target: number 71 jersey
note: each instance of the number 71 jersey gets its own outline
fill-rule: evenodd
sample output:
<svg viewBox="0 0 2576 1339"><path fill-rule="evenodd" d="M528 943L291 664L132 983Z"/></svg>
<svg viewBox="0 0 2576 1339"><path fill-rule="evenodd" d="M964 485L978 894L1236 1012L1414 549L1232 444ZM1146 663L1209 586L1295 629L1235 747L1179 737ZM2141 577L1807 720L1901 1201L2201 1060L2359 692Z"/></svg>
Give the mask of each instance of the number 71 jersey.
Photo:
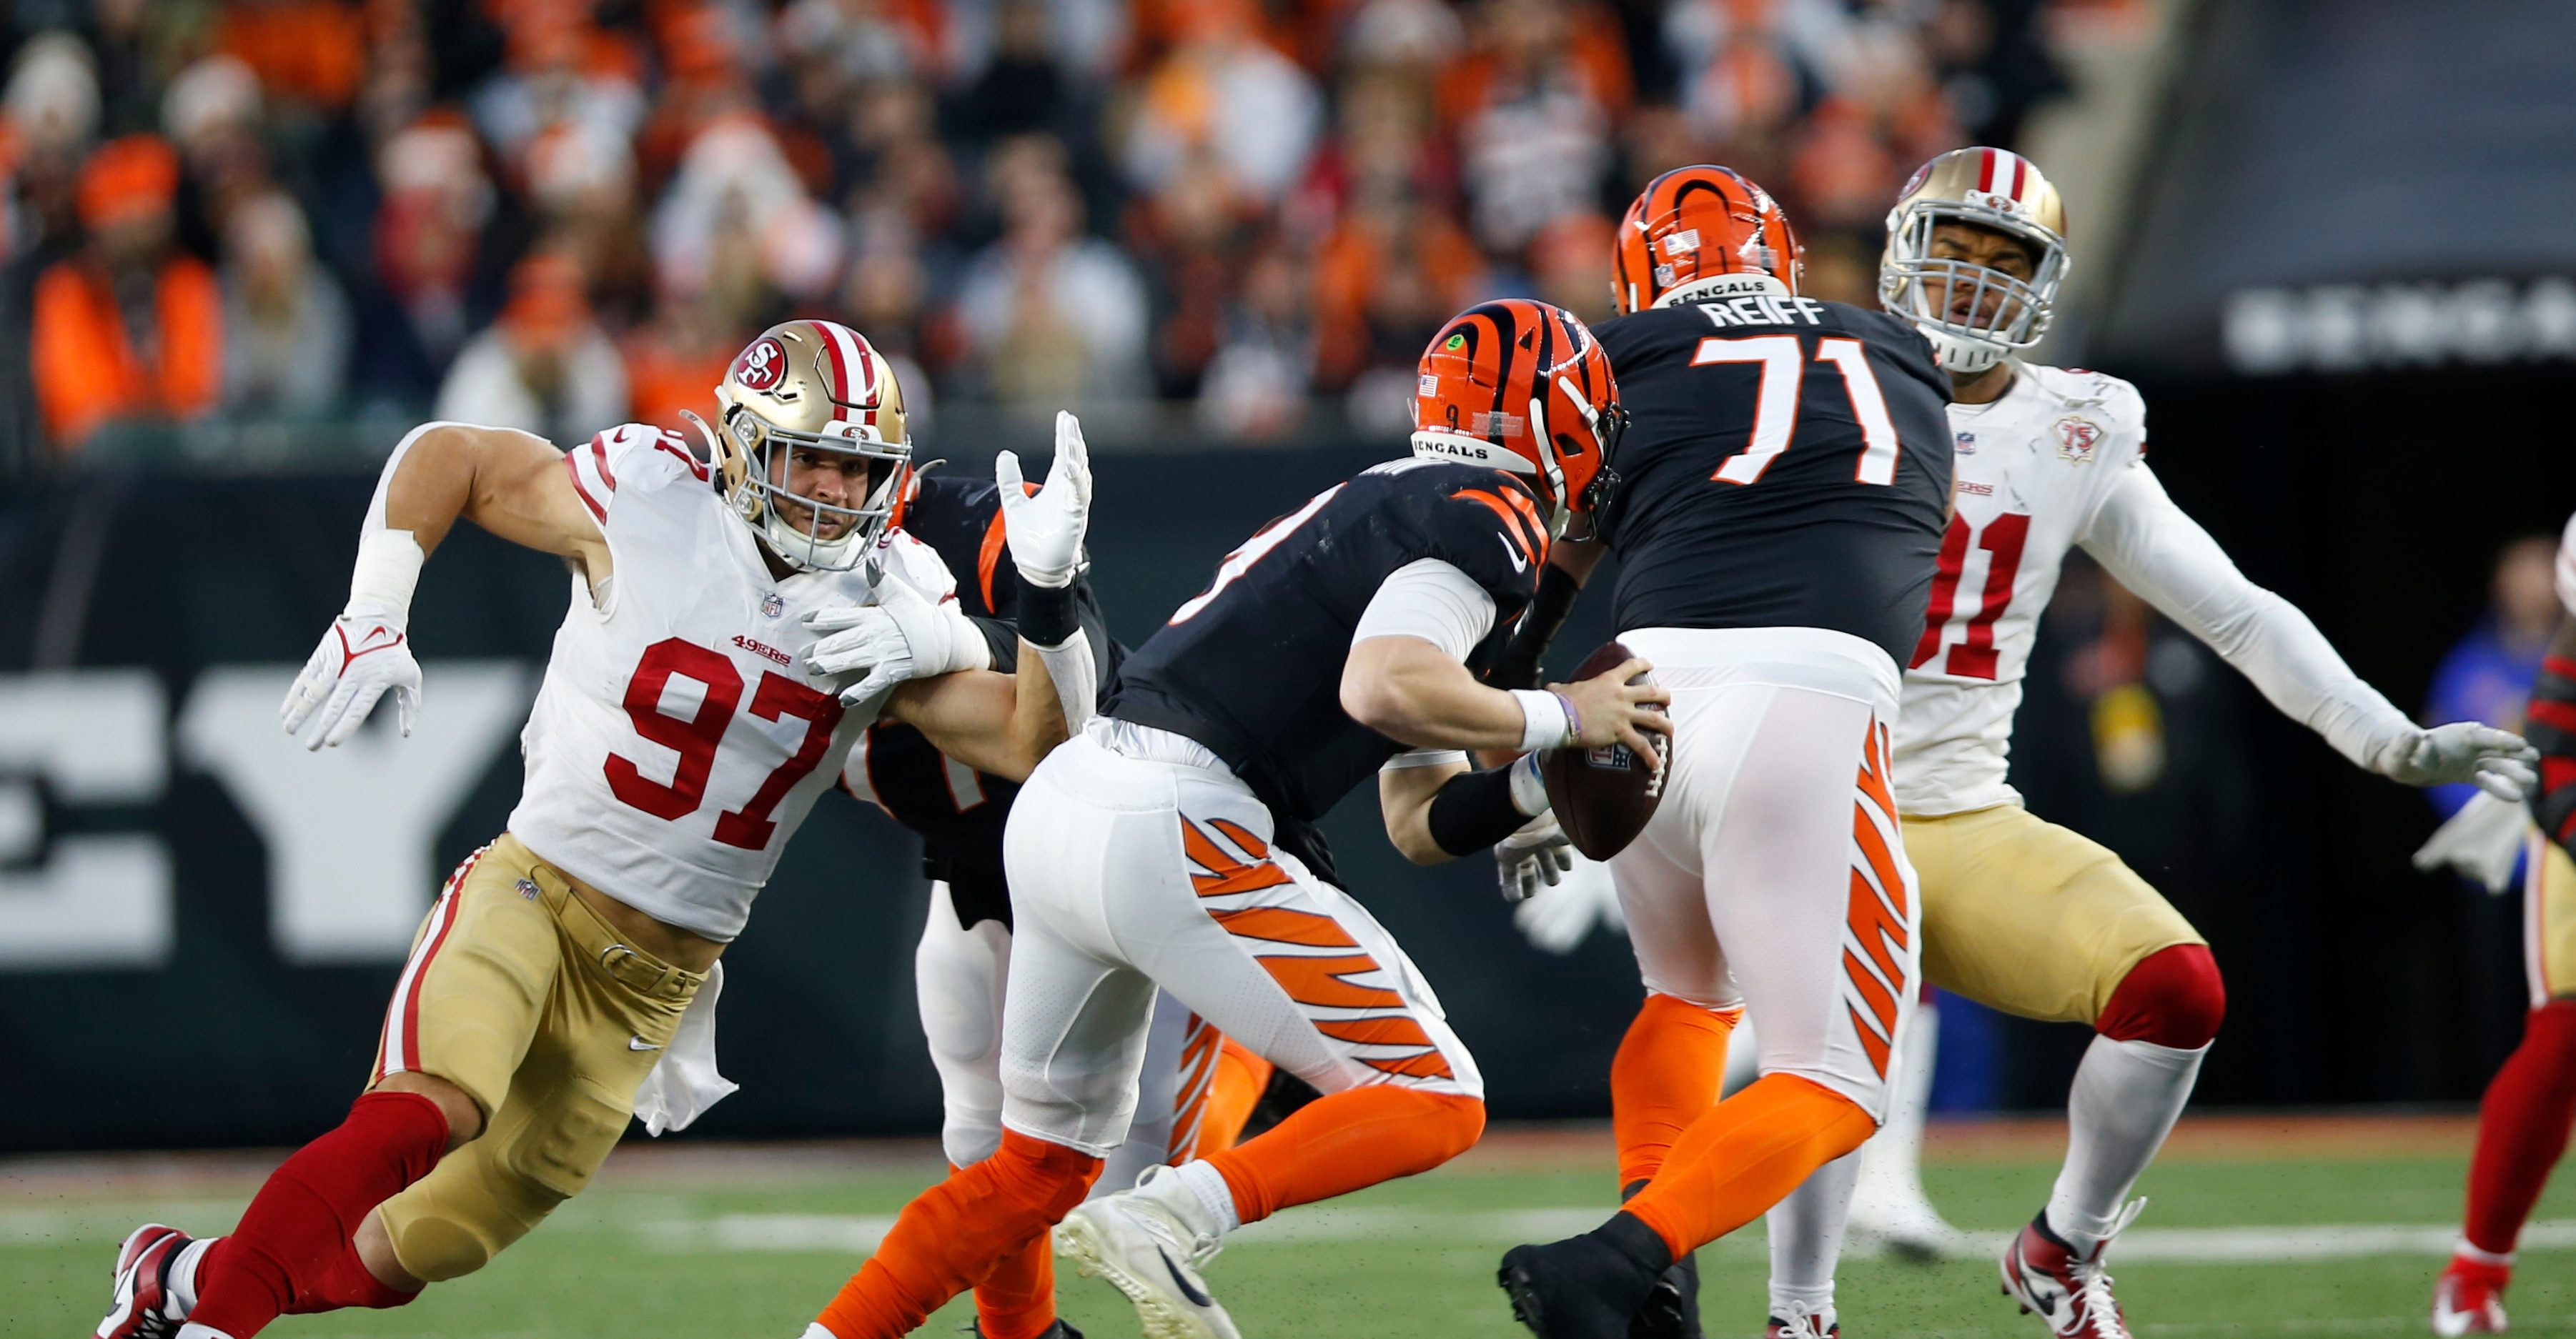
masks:
<svg viewBox="0 0 2576 1339"><path fill-rule="evenodd" d="M837 776L861 724L837 700L838 681L807 673L803 657L816 638L802 623L811 610L865 601L869 588L861 571L771 574L750 528L730 513L677 435L633 423L601 434L565 456L576 492L606 535L614 571L597 601L579 574L522 741L527 777L509 829L547 862L657 919L721 941L737 936L792 831ZM934 600L954 592L944 567L928 548L895 533L892 563Z"/></svg>
<svg viewBox="0 0 2576 1339"><path fill-rule="evenodd" d="M2145 453L2144 404L2134 387L2117 378L2089 371L2015 364L2013 383L2002 398L1984 405L1953 404L1948 411L1955 443L1956 512L1943 536L1925 624L1907 664L1894 758L1898 807L1906 815L1934 816L2020 802L2006 778L2011 731L2039 621L2050 601L2069 548L2084 542L2105 499Z"/></svg>

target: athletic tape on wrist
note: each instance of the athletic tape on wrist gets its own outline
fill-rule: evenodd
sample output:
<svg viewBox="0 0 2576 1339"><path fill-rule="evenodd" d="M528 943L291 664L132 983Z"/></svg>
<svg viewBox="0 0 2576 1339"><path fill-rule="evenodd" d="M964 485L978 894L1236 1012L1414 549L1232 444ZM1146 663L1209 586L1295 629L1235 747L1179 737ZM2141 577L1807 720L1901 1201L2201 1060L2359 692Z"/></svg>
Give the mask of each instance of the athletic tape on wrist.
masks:
<svg viewBox="0 0 2576 1339"><path fill-rule="evenodd" d="M405 625L426 555L410 530L370 529L362 534L353 571L346 613L385 617L397 627Z"/></svg>
<svg viewBox="0 0 2576 1339"><path fill-rule="evenodd" d="M1524 715L1524 727L1520 747L1525 752L1561 747L1577 735L1573 707L1561 694L1535 689L1520 689L1510 691Z"/></svg>

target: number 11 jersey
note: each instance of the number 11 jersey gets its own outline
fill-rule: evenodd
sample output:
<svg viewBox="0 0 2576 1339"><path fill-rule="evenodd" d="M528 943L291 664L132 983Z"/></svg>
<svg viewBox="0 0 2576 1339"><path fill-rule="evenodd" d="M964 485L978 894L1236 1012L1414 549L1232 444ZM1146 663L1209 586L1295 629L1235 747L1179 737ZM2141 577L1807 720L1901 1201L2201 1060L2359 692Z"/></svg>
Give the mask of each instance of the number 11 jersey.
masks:
<svg viewBox="0 0 2576 1339"><path fill-rule="evenodd" d="M771 574L750 527L732 514L677 435L632 423L601 434L565 455L576 492L607 538L613 572L597 598L579 574L523 736L525 788L508 828L546 862L655 918L717 940L734 939L792 832L838 775L860 727L837 699L838 680L807 673L802 660L816 637L802 623L809 611L865 601L869 588L861 571ZM893 562L934 600L954 590L934 553L892 531Z"/></svg>
<svg viewBox="0 0 2576 1339"><path fill-rule="evenodd" d="M1949 433L1941 415L1950 390L1924 337L1891 315L1789 294L1775 279L1751 275L1732 278L1698 300L1612 319L1597 328L1631 419L1616 462L1624 479L1608 539L1621 560L1614 602L1619 629L1813 627L1845 632L1880 645L1901 666L1919 631L1950 488Z"/></svg>
<svg viewBox="0 0 2576 1339"><path fill-rule="evenodd" d="M2039 620L2050 602L2068 548L2088 541L2106 500L2130 472L2146 470L2144 401L2127 382L2101 373L2014 363L2012 383L2003 396L1985 405L1955 404L1948 410L1956 450L1957 510L1943 538L1926 620L1908 658L1895 741L1895 794L1901 814L1930 817L2020 802L2006 780L2011 730Z"/></svg>

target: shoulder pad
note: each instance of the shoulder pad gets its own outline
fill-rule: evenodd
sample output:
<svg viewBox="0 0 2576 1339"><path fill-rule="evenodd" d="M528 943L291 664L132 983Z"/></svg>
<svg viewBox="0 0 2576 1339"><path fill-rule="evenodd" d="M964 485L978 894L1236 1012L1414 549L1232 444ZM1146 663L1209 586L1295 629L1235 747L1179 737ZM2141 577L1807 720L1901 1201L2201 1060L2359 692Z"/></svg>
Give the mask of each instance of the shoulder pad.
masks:
<svg viewBox="0 0 2576 1339"><path fill-rule="evenodd" d="M679 481L703 486L711 480L711 470L693 454L679 434L647 424L629 423L598 433L586 443L574 446L565 455L577 494L596 519L603 520L619 492L652 492Z"/></svg>
<svg viewBox="0 0 2576 1339"><path fill-rule="evenodd" d="M953 575L934 549L903 530L891 528L883 533L878 542L887 578L901 581L935 603L955 595L956 585Z"/></svg>

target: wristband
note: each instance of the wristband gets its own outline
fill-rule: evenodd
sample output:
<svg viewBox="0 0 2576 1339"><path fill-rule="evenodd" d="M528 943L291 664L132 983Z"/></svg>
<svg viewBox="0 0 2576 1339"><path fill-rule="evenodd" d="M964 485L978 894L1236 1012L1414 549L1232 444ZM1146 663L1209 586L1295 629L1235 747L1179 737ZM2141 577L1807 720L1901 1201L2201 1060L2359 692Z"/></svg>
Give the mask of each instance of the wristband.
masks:
<svg viewBox="0 0 2576 1339"><path fill-rule="evenodd" d="M369 529L362 535L353 569L349 601L343 612L383 617L398 628L407 624L408 612L426 556L410 530Z"/></svg>
<svg viewBox="0 0 2576 1339"><path fill-rule="evenodd" d="M1061 586L1050 587L1024 582L1018 596L1016 611L1018 635L1032 645L1046 649L1056 649L1081 636L1076 586L1071 581Z"/></svg>
<svg viewBox="0 0 2576 1339"><path fill-rule="evenodd" d="M1543 690L1521 689L1510 691L1525 716L1520 749L1525 752L1561 747L1573 742L1578 733L1577 718L1570 702L1561 695Z"/></svg>

